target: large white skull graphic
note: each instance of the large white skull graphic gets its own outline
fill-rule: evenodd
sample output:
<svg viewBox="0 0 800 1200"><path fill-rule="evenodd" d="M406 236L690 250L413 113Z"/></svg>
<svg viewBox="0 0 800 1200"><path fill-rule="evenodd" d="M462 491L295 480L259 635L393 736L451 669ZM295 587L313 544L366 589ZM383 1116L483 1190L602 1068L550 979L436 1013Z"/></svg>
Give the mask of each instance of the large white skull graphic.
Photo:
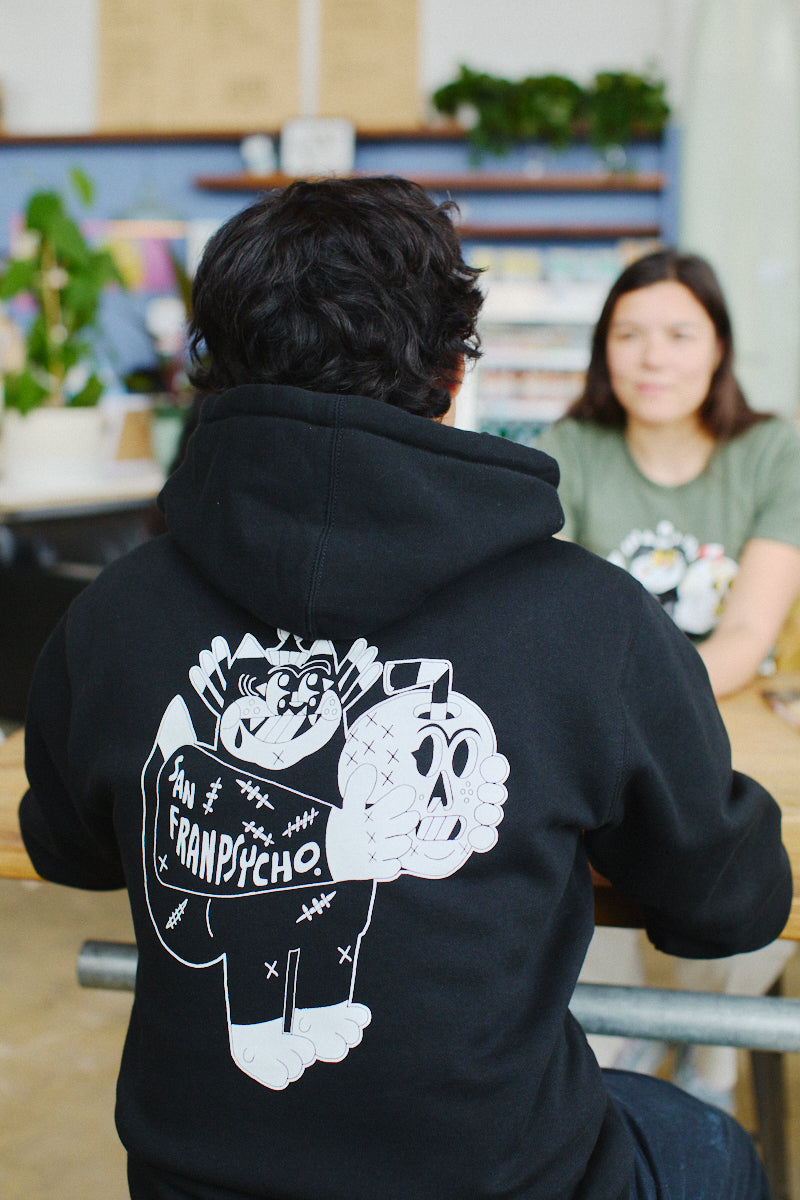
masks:
<svg viewBox="0 0 800 1200"><path fill-rule="evenodd" d="M411 849L403 858L402 872L428 878L443 878L458 870L473 852L485 852L494 846L507 792L504 783L509 771L507 759L497 752L493 727L481 709L467 697L450 689L451 663L437 660L414 660L388 663L384 671L384 688L389 697L368 710L352 725L339 761L339 787L343 796L350 776L365 764L375 769L375 783L369 804L401 785L412 785L416 791L419 821L411 838Z"/></svg>

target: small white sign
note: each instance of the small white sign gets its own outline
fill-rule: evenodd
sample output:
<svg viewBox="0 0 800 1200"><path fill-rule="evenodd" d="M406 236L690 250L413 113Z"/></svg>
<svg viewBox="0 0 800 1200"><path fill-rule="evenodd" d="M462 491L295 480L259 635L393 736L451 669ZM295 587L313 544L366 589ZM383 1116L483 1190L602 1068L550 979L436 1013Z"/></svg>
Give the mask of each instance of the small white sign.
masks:
<svg viewBox="0 0 800 1200"><path fill-rule="evenodd" d="M299 177L330 175L344 175L353 171L355 156L355 127L351 121L341 118L298 117L287 121L282 127L280 135L280 169L286 176Z"/></svg>

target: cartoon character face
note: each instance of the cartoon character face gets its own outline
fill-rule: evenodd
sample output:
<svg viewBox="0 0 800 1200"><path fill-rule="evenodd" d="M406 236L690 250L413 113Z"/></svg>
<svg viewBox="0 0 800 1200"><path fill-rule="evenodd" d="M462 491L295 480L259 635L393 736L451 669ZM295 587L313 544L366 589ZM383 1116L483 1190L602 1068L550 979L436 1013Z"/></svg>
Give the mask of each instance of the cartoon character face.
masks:
<svg viewBox="0 0 800 1200"><path fill-rule="evenodd" d="M221 743L235 758L273 770L287 769L324 746L342 725L344 711L361 697L381 674L381 666L376 662L377 650L363 639L355 640L341 659L330 641L319 639L308 645L299 637L278 629L276 644L265 648L248 632L233 654L225 638L216 636L188 672L192 687L218 722L213 744Z"/></svg>
<svg viewBox="0 0 800 1200"><path fill-rule="evenodd" d="M738 569L736 562L727 556L722 545L714 542L701 544L694 535L680 533L669 520L660 521L655 530L633 530L622 542L619 549L608 555L608 560L628 570L664 607L678 626L686 633L695 636L705 636L715 627L728 589Z"/></svg>
<svg viewBox="0 0 800 1200"><path fill-rule="evenodd" d="M273 769L283 769L314 753L326 744L341 723L342 704L335 688L331 660L316 656L300 664L284 663L261 672L261 676L241 675L239 681L240 696L226 707L221 716L219 733L222 744L235 757Z"/></svg>
<svg viewBox="0 0 800 1200"><path fill-rule="evenodd" d="M400 692L374 706L353 724L340 759L339 784L342 795L352 772L366 763L376 770L376 786L370 798L372 803L399 785L411 785L415 788L420 819L412 836L412 850L403 859L403 872L437 879L455 872L472 853L488 851L495 843L507 793L503 783L508 774L508 761L497 752L494 731L483 711L467 697L447 689L445 702L437 702L425 685Z"/></svg>
<svg viewBox="0 0 800 1200"><path fill-rule="evenodd" d="M631 561L629 569L631 574L652 594L656 596L664 595L674 590L680 582L686 570L686 557L680 548L674 547L665 548L651 547L642 547L636 553Z"/></svg>
<svg viewBox="0 0 800 1200"><path fill-rule="evenodd" d="M678 589L678 596L672 616L678 627L688 634L696 636L708 635L717 624L729 587L737 572L737 564L724 554L724 548L716 543L700 547L700 556L690 564Z"/></svg>

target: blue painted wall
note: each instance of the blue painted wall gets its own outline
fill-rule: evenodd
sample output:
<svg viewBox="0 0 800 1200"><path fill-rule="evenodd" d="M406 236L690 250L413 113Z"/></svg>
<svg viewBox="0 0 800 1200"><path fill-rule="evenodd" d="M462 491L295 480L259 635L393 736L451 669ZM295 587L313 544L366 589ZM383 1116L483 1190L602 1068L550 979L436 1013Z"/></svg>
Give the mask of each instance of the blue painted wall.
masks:
<svg viewBox="0 0 800 1200"><path fill-rule="evenodd" d="M194 184L197 176L234 174L242 170L238 141L124 142L21 140L0 142L0 253L6 254L12 221L21 212L30 193L45 187L63 188L70 168L77 165L95 181L96 201L89 216L113 219L150 216L181 220L202 219L221 223L254 198L247 192L220 193L201 190ZM672 129L661 145L637 144L630 150L629 168L647 171L664 170L669 183L662 195L640 194L551 195L530 193L457 195L463 219L471 224L606 224L641 222L660 225L665 241L677 239L677 132ZM359 140L355 168L366 172L404 174L461 174L472 168L468 149L461 140ZM143 313L147 295L112 294L104 307L103 324L111 347L109 364L119 375L153 360L152 346L143 328ZM520 147L505 157L482 161L482 168L493 172L596 171L601 166L596 155L585 145L557 154L539 147Z"/></svg>

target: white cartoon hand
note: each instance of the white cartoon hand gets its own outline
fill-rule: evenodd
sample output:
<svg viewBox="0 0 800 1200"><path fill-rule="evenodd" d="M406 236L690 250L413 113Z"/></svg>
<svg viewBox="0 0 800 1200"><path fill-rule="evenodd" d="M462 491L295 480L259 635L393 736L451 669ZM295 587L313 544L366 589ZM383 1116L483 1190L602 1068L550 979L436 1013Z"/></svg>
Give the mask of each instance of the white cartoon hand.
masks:
<svg viewBox="0 0 800 1200"><path fill-rule="evenodd" d="M216 715L221 711L225 703L225 694L227 686L226 671L230 668L231 654L228 644L223 637L219 636L214 638L210 649L203 650L199 656L198 663L190 668L189 677L191 683L197 693L209 709Z"/></svg>
<svg viewBox="0 0 800 1200"><path fill-rule="evenodd" d="M377 770L369 764L362 764L349 778L345 786L342 809L332 809L328 822L326 836L326 853L333 881L364 879L388 881L397 877L402 869L404 857L410 853L412 847L411 834L420 820L420 813L413 807L416 795L414 788L408 785L398 786L384 795L374 804L368 803L377 783Z"/></svg>

